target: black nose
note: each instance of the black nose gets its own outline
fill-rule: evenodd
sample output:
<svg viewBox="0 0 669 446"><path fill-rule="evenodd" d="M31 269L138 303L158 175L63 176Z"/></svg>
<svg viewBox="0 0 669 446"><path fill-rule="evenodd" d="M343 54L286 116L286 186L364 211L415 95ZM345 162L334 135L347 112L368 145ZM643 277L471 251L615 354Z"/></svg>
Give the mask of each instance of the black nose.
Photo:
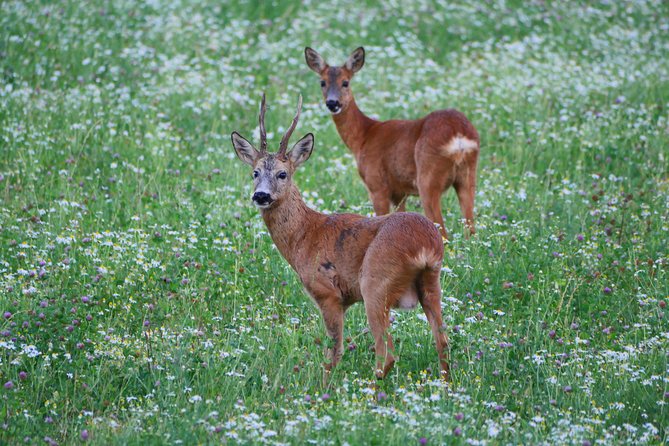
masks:
<svg viewBox="0 0 669 446"><path fill-rule="evenodd" d="M335 111L339 109L341 106L340 102L335 100L327 100L326 103L327 108L331 111Z"/></svg>
<svg viewBox="0 0 669 446"><path fill-rule="evenodd" d="M252 200L258 204L262 205L267 204L271 202L271 197L269 193L263 192L255 192L252 198Z"/></svg>

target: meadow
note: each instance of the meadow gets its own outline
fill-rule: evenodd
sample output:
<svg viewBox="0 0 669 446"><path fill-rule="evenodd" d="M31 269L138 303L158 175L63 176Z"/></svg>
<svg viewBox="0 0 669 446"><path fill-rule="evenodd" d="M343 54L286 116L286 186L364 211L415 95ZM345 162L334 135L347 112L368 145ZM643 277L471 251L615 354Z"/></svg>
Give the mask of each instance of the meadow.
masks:
<svg viewBox="0 0 669 446"><path fill-rule="evenodd" d="M599 2L374 0L289 1L31 1L3 0L0 11L0 444L578 444L667 444L669 438L669 122L669 3L660 0ZM442 276L443 312L451 341L452 383L441 382L432 336L421 310L393 313L392 329L399 359L386 381L374 379L372 342L362 304L352 307L345 320L346 352L327 387L321 383L325 328L295 274L277 252L251 199L251 170L236 159L228 136L234 129L258 143L257 112L262 91L268 98L267 130L272 151L289 124L298 94L304 97L303 113L293 140L313 131L316 150L294 178L309 205L324 212L373 213L350 152L343 144L321 99L318 77L304 64L303 49L308 45L340 64L358 46L366 47L366 64L350 84L361 110L379 119L417 118L437 108L458 108L476 125L481 136L476 236L467 240L453 191L441 200L452 243L447 245ZM415 196L407 209L421 212Z"/></svg>

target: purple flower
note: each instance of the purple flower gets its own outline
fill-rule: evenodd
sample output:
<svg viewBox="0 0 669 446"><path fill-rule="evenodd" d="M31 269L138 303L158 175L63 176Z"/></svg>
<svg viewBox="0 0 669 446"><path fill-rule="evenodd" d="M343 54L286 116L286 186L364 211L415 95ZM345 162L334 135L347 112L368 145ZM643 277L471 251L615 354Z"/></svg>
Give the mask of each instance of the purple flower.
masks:
<svg viewBox="0 0 669 446"><path fill-rule="evenodd" d="M189 279L188 278L184 278L183 280L182 278L181 284L183 285L187 285L189 283Z"/></svg>
<svg viewBox="0 0 669 446"><path fill-rule="evenodd" d="M425 437L421 437L419 440L419 444L423 446L427 444L427 438Z"/></svg>
<svg viewBox="0 0 669 446"><path fill-rule="evenodd" d="M571 393L572 391L572 387L568 385L563 387L563 391L566 393Z"/></svg>
<svg viewBox="0 0 669 446"><path fill-rule="evenodd" d="M377 399L378 401L382 401L386 399L387 397L386 393L383 392L379 392L377 395Z"/></svg>
<svg viewBox="0 0 669 446"><path fill-rule="evenodd" d="M304 400L304 401L308 403L311 402L311 396L309 395L305 395Z"/></svg>
<svg viewBox="0 0 669 446"><path fill-rule="evenodd" d="M609 287L604 287L603 292L606 294L610 294L612 291L613 290Z"/></svg>
<svg viewBox="0 0 669 446"><path fill-rule="evenodd" d="M549 338L554 339L556 335L556 334L555 330L551 330L548 335L549 335Z"/></svg>
<svg viewBox="0 0 669 446"><path fill-rule="evenodd" d="M462 434L462 429L459 427L457 427L453 429L453 435L457 437L461 436Z"/></svg>
<svg viewBox="0 0 669 446"><path fill-rule="evenodd" d="M501 411L505 410L505 407L502 405L499 405L495 406L495 411L501 412Z"/></svg>
<svg viewBox="0 0 669 446"><path fill-rule="evenodd" d="M326 401L329 400L330 396L328 393L324 393L321 397L322 401Z"/></svg>
<svg viewBox="0 0 669 446"><path fill-rule="evenodd" d="M148 327L150 326L150 322L149 320L145 320L143 324L145 326L143 327Z"/></svg>
<svg viewBox="0 0 669 446"><path fill-rule="evenodd" d="M460 412L458 413L456 413L454 417L457 421L459 421L463 420L464 416L464 414Z"/></svg>
<svg viewBox="0 0 669 446"><path fill-rule="evenodd" d="M80 436L83 441L84 441L88 440L89 436L89 432L85 429L81 431Z"/></svg>
<svg viewBox="0 0 669 446"><path fill-rule="evenodd" d="M19 379L23 381L24 380L26 380L28 376L27 372L23 371L22 371L20 372L19 373Z"/></svg>
<svg viewBox="0 0 669 446"><path fill-rule="evenodd" d="M578 236L576 237L579 242L582 242L584 240L584 236L582 234L578 234L580 235L576 235Z"/></svg>
<svg viewBox="0 0 669 446"><path fill-rule="evenodd" d="M3 315L5 319L8 319L12 317L12 313L8 311L4 312L4 315Z"/></svg>
<svg viewBox="0 0 669 446"><path fill-rule="evenodd" d="M83 296L81 299L81 301L85 304L89 303L90 301L90 297L88 296Z"/></svg>
<svg viewBox="0 0 669 446"><path fill-rule="evenodd" d="M11 381L7 381L4 385L4 388L8 390L11 390L14 386L13 382L10 380Z"/></svg>

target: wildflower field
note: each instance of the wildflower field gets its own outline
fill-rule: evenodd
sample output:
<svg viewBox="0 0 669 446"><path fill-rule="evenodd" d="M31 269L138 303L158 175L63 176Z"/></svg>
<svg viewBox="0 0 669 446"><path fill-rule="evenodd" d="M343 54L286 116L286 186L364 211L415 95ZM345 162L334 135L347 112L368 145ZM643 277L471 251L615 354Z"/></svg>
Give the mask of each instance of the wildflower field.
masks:
<svg viewBox="0 0 669 446"><path fill-rule="evenodd" d="M0 444L461 444L666 444L669 440L669 114L669 3L661 1L561 2L494 0L477 2L389 1L135 1L47 2L3 0L0 7ZM451 191L441 200L452 243L447 244L442 276L443 312L451 341L452 383L440 382L432 335L421 310L393 313L392 330L399 359L386 381L373 379L374 356L363 305L352 306L345 323L346 352L327 387L322 384L325 332L320 316L292 270L277 252L251 199L251 170L236 159L228 136L234 129L258 142L257 114L261 92L267 92L269 149L275 150L301 92L305 103L294 140L308 132L316 134L315 152L294 179L309 205L324 212L373 213L367 193L323 103L318 79L304 63L303 47L312 46L328 60L342 63L357 46L365 46L367 62L350 84L362 111L378 119L417 118L437 108L457 108L465 113L481 133L476 237L466 239L455 194ZM407 209L420 212L418 198L412 197Z"/></svg>

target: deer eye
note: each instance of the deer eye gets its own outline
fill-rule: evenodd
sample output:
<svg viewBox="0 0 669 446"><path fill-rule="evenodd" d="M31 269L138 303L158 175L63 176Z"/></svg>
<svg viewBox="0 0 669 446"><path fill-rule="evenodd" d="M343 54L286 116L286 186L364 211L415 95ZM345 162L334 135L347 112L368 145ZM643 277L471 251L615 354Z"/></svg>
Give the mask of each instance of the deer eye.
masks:
<svg viewBox="0 0 669 446"><path fill-rule="evenodd" d="M287 173L284 171L281 172L277 174L277 178L283 180L287 178Z"/></svg>
<svg viewBox="0 0 669 446"><path fill-rule="evenodd" d="M253 177L256 178L259 176L259 172L258 170L254 170L253 173Z"/></svg>
<svg viewBox="0 0 669 446"><path fill-rule="evenodd" d="M342 86L345 88L349 86L349 82L347 81L343 81Z"/></svg>
<svg viewBox="0 0 669 446"><path fill-rule="evenodd" d="M321 87L325 87L326 86L326 82L323 80L321 80L320 83Z"/></svg>

